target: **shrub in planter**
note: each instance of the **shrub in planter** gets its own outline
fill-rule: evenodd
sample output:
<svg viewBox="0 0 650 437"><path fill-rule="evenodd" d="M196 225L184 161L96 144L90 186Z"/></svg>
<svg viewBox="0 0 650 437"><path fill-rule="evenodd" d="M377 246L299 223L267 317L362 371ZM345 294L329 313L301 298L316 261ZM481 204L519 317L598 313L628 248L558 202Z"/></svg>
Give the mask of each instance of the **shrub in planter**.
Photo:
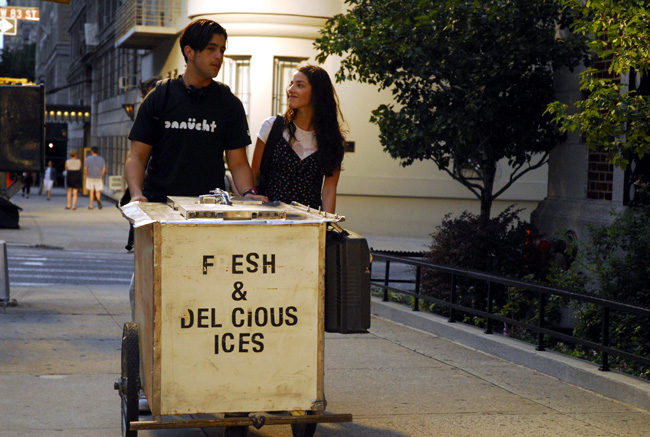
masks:
<svg viewBox="0 0 650 437"><path fill-rule="evenodd" d="M621 213L615 213L616 218L610 225L590 227L588 240L580 246L577 259L569 270L553 276L553 283L640 306L650 308L650 283L647 279L650 275L650 205L642 202L638 207L628 209ZM650 356L650 318L610 311L610 345L618 349L644 356ZM602 311L599 307L591 304L586 304L576 308L575 312L578 322L574 332L575 336L597 342L601 342L602 330L601 325ZM650 379L650 367L611 357L610 367ZM579 347L574 349L584 358L599 361L599 355Z"/></svg>
<svg viewBox="0 0 650 437"><path fill-rule="evenodd" d="M551 259L551 253L540 253L531 242L536 233L530 224L520 219L518 210L511 206L497 216L486 221L476 215L466 211L453 220L448 214L432 235L433 241L424 260L437 264L522 279L541 279L547 274ZM508 290L494 289L494 310L513 318L530 320L535 318L536 299L514 289ZM484 282L459 279L456 289L456 303L476 309L485 310L487 303L487 288ZM423 294L443 300L448 300L451 284L450 275L430 270L423 270L421 288ZM483 320L468 314L463 314L464 321L479 325L483 325ZM433 305L432 311L446 315L449 311L442 307Z"/></svg>

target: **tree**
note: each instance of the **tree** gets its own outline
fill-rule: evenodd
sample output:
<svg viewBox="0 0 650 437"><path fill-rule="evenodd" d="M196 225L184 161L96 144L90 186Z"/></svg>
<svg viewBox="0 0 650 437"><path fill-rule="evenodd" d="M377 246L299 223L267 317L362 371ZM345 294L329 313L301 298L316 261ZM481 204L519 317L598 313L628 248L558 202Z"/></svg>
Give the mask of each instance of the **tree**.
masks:
<svg viewBox="0 0 650 437"><path fill-rule="evenodd" d="M650 151L650 103L646 97L633 90L625 90L631 78L647 76L650 71L650 27L650 0L627 0L623 1L603 0L559 0L567 12L573 13L575 19L571 27L576 34L589 38L589 47L595 59L607 62L609 67L605 74L594 66L581 73L581 90L588 96L575 103L575 109L556 101L548 107L563 131L580 130L588 147L594 149L601 147L608 155L610 162L625 169L633 156L641 158Z"/></svg>
<svg viewBox="0 0 650 437"><path fill-rule="evenodd" d="M440 0L346 0L348 11L333 17L326 24L315 44L319 63L331 55L342 56L341 68L336 75L337 81L354 80L391 90L396 103L380 106L372 112L371 121L380 127L380 143L391 156L407 166L418 160L431 160L442 170L469 189L481 202L481 218L489 220L492 202L524 174L545 164L550 150L561 141L561 136L544 110L553 99L553 71L560 66L576 66L585 52L578 40L556 38L556 26L566 24L557 4L550 0ZM494 185L498 162L506 158L511 170L508 181L497 190ZM464 170L470 170L476 178L470 177Z"/></svg>

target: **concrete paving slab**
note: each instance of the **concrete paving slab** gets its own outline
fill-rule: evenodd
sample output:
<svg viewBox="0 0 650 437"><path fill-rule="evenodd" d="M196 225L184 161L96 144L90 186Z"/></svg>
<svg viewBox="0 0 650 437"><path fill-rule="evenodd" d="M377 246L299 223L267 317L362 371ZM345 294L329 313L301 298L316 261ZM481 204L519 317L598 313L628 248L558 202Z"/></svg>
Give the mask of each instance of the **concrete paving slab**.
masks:
<svg viewBox="0 0 650 437"><path fill-rule="evenodd" d="M585 424L600 429L604 430L609 433L608 435L632 437L643 437L648 436L648 420L647 415L640 411L635 414L630 412L621 412L621 413L600 411L600 412L573 414L570 416Z"/></svg>
<svg viewBox="0 0 650 437"><path fill-rule="evenodd" d="M444 367L444 364L433 361L429 358L416 353L412 354L405 354L403 348L396 344L386 343L383 339L372 334L364 334L364 336L348 336L341 334L326 334L326 341L325 360L332 360L330 367L334 369L340 368L351 369L360 368L364 369L373 368L379 369L388 366L394 369L405 367ZM389 363L385 361L386 352L391 352L395 353ZM377 348L368 347L368 344L377 343ZM362 347L368 353L362 354L358 353Z"/></svg>
<svg viewBox="0 0 650 437"><path fill-rule="evenodd" d="M469 347L462 349L457 344L436 335L431 335L431 341L423 341L417 330L402 330L399 325L378 322L373 324L373 333L403 347L417 352L440 362L440 364L456 367L476 377L497 385L508 391L518 394L542 404L551 401L556 407L559 402L562 409L580 406L581 411L600 411L603 407L603 402L607 402L607 408L616 410L617 406L623 411L630 411L630 406L622 402L610 404L611 399L589 391L593 395L585 398L584 394L587 390L568 383L562 391L558 392L555 385L548 383L548 378L557 379L550 376L513 363Z"/></svg>
<svg viewBox="0 0 650 437"><path fill-rule="evenodd" d="M116 337L90 340L70 340L14 341L0 340L0 350L5 351L0 362L3 368L2 374L21 374L26 372L37 375L86 373L93 372L112 372L116 379L119 374L120 365L119 356L114 353L120 350L121 344L120 339L121 333L116 333Z"/></svg>
<svg viewBox="0 0 650 437"><path fill-rule="evenodd" d="M465 415L437 416L424 418L415 416L411 419L415 421L405 425L409 436L422 435L464 437L494 437L498 436L541 437L559 436L566 437L612 437L611 433L588 424L566 418L558 414L530 415L496 414L463 414ZM435 430L433 434L419 434L423 432L432 432L429 430ZM390 423L390 427L395 427L399 423Z"/></svg>
<svg viewBox="0 0 650 437"><path fill-rule="evenodd" d="M491 384L472 377L456 369L436 370L419 368L415 369L372 369L333 371L328 370L337 388L327 392L328 398L352 398L355 394L374 401L353 407L357 414L369 416L388 414L400 416L406 414L411 414L416 411L420 414L461 414L475 412L493 413L498 412L511 413L516 412L539 411L546 408L529 400L508 393ZM384 378L390 372L391 379Z"/></svg>
<svg viewBox="0 0 650 437"><path fill-rule="evenodd" d="M20 303L12 313L19 314L30 311L38 311L50 314L69 314L82 315L107 314L113 316L119 316L130 317L130 309L128 301L128 286L120 285L116 286L104 285L97 287L85 285L71 285L64 288L52 287L12 287L10 295Z"/></svg>
<svg viewBox="0 0 650 437"><path fill-rule="evenodd" d="M19 223L20 229L0 229L0 239L12 244L43 245L54 247L90 250L124 250L128 234L129 225L116 207L114 201L106 199L103 202L103 209L88 210L89 201L88 197L80 196L77 206L77 210L66 210L66 190L62 187L53 187L51 201L46 201L46 196L34 193L29 199L18 196L14 196L11 200L23 209L19 215Z"/></svg>
<svg viewBox="0 0 650 437"><path fill-rule="evenodd" d="M650 382L615 372L601 372L596 365L551 351L536 351L534 345L500 335L485 335L481 329L459 323L448 323L446 318L430 313L413 311L406 306L392 302L385 302L372 297L372 313L377 316L449 339L455 342L486 353L506 359L511 362L593 391L612 398L628 403L650 412Z"/></svg>
<svg viewBox="0 0 650 437"><path fill-rule="evenodd" d="M2 411L2 424L0 428L0 436L12 437L16 435L35 436L57 435L66 437L72 435L107 436L120 434L120 416L119 397L113 389L115 375L98 374L24 375L12 375L0 374L0 411Z"/></svg>

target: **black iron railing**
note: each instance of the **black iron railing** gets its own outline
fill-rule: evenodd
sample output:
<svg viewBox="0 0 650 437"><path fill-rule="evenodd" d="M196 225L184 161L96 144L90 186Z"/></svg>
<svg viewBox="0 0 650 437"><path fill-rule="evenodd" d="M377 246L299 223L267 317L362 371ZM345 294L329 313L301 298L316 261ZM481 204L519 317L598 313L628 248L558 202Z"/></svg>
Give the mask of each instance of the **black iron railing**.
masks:
<svg viewBox="0 0 650 437"><path fill-rule="evenodd" d="M456 322L456 312L468 313L485 319L485 334L492 334L494 322L499 322L523 328L536 333L537 337L536 350L545 351L545 336L552 337L567 343L580 345L593 349L601 354L600 370L609 371L609 355L616 356L650 366L650 358L614 348L609 345L610 321L610 311L617 311L644 317L650 317L650 309L592 295L579 293L535 283L469 270L434 264L420 259L423 255L399 256L377 251L372 251L374 267L370 282L374 288L383 290L383 300L388 301L390 292L413 297L413 311L420 311L420 300L447 307L449 312L448 322ZM602 308L601 326L602 330L600 343L580 338L549 328L546 321L547 315L546 303L551 296L557 296L582 304L587 303L596 305ZM506 288L514 287L538 298L538 316L536 325L494 313L493 308L497 284ZM487 297L485 310L465 306L457 302L458 278L469 278L487 284ZM451 276L448 300L420 294L422 273L426 269L446 274ZM376 274L377 267L383 263L384 268L383 277ZM399 272L395 273L395 266L399 266ZM391 268L394 275L391 279Z"/></svg>

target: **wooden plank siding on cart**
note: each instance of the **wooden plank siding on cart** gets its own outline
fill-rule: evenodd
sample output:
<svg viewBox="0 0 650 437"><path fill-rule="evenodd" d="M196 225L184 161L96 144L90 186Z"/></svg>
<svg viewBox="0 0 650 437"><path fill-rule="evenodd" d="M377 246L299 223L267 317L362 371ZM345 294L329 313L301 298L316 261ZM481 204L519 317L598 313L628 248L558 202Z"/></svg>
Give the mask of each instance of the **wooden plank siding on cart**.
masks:
<svg viewBox="0 0 650 437"><path fill-rule="evenodd" d="M167 206L141 204L151 220L135 227L135 320L139 330L143 387L154 416L186 414L285 411L301 414L307 411L323 411L325 407L324 382L324 285L326 220L308 216L309 220L186 220L170 219L168 210L156 219L157 210Z"/></svg>

